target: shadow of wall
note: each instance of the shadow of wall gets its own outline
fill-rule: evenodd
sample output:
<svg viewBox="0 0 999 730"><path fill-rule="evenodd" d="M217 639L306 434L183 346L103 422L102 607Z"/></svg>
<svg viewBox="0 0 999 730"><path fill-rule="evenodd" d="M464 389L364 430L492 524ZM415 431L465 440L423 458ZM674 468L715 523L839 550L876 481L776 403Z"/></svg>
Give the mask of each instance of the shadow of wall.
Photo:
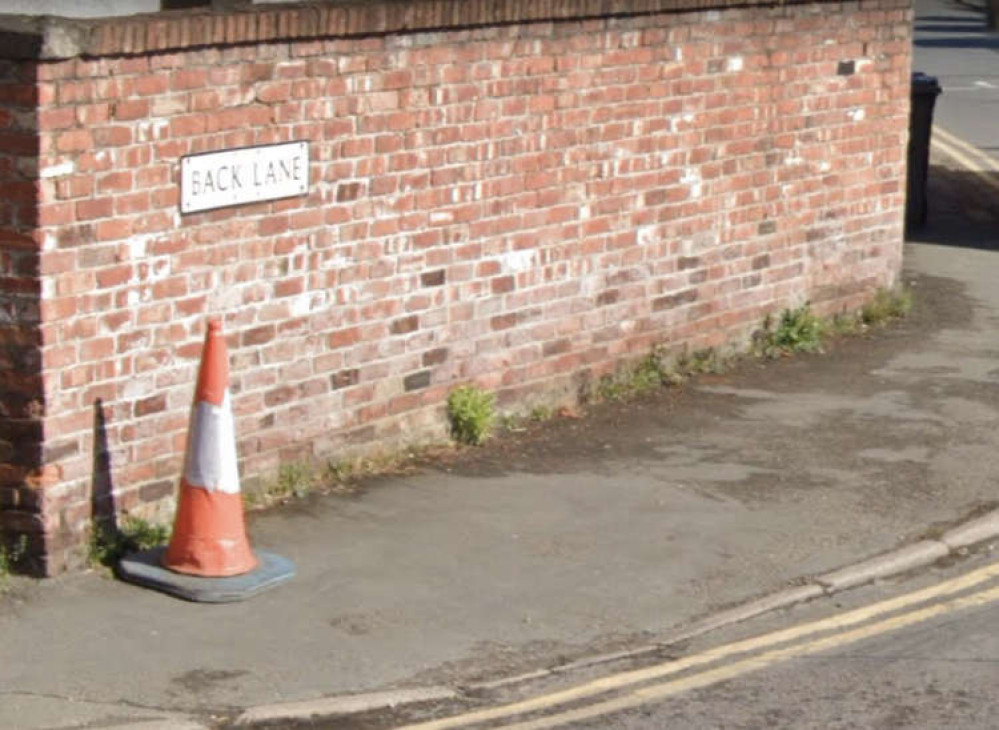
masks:
<svg viewBox="0 0 999 730"><path fill-rule="evenodd" d="M36 188L39 147L36 113L36 68L29 64L0 63L0 547L17 570L34 574L45 573L46 536L44 512L44 485L53 475L46 473L43 434L45 403L42 360L40 248L32 233L37 224Z"/></svg>

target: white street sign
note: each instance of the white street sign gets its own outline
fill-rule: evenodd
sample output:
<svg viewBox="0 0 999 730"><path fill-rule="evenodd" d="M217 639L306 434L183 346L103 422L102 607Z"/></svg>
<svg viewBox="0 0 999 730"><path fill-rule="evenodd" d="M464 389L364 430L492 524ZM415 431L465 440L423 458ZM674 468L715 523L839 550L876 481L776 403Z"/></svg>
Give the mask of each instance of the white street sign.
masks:
<svg viewBox="0 0 999 730"><path fill-rule="evenodd" d="M190 213L237 205L297 196L307 194L309 187L309 150L307 141L226 150L189 156L181 158L181 213Z"/></svg>

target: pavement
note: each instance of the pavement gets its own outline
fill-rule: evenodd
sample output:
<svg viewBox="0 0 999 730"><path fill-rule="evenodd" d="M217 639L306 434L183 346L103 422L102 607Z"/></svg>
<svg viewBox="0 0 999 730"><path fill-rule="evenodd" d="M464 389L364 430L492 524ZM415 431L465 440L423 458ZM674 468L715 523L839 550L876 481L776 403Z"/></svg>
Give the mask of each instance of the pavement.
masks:
<svg viewBox="0 0 999 730"><path fill-rule="evenodd" d="M240 604L192 604L117 581L101 570L40 581L16 578L0 602L0 728L198 728L324 714L453 696L510 679L652 650L766 611L965 554L999 539L995 475L999 469L999 287L999 214L976 179L934 149L928 225L907 244L903 280L915 294L914 312L898 325L832 343L825 353L766 362L747 360L734 369L633 402L597 406L580 418L559 418L506 435L483 448L444 454L406 474L371 479L352 494L313 496L249 517L254 544L294 560L299 573L292 582ZM937 109L946 109L952 96L946 88Z"/></svg>

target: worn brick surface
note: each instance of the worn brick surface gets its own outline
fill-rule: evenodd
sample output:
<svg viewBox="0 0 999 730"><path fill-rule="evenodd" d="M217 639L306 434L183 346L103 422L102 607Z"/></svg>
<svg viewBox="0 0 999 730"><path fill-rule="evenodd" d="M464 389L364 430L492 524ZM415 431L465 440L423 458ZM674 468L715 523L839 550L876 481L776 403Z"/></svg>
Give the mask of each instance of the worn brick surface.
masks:
<svg viewBox="0 0 999 730"><path fill-rule="evenodd" d="M187 416L207 314L222 316L228 338L242 474L265 479L287 455L327 457L349 448L444 433L443 404L450 386L471 380L500 393L502 403L568 386L574 376L601 374L661 341L698 347L742 341L766 313L809 300L825 310L858 305L875 287L893 283L900 266L911 17L905 0L700 10L706 3L591 2L594 16L579 20L581 3L448 3L431 0L379 14L379 5L254 10L252 23L231 24L227 15L175 15L200 21L166 39L144 20L93 26L86 57L12 64L0 87L0 214L0 335L8 358L0 400L7 411L0 436L0 519L6 530L32 533L49 574L73 565L98 503L122 510L151 510L170 503L168 485L180 472ZM182 216L178 209L179 159L192 153L293 140L310 142L309 195ZM396 15L430 25L428 32L398 32ZM514 14L543 6L548 14L525 24ZM601 18L611 4L636 12Z"/></svg>

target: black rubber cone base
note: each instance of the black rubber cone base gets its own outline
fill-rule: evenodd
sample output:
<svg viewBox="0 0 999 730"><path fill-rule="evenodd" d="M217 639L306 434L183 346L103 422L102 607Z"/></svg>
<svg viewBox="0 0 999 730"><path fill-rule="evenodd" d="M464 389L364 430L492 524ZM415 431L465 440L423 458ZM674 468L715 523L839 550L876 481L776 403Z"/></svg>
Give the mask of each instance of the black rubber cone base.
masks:
<svg viewBox="0 0 999 730"><path fill-rule="evenodd" d="M126 555L119 563L115 572L122 580L166 593L189 601L211 603L220 603L241 601L288 581L295 575L295 566L290 560L265 551L254 550L259 566L249 573L230 577L214 578L199 577L175 572L163 567L161 562L165 546Z"/></svg>

